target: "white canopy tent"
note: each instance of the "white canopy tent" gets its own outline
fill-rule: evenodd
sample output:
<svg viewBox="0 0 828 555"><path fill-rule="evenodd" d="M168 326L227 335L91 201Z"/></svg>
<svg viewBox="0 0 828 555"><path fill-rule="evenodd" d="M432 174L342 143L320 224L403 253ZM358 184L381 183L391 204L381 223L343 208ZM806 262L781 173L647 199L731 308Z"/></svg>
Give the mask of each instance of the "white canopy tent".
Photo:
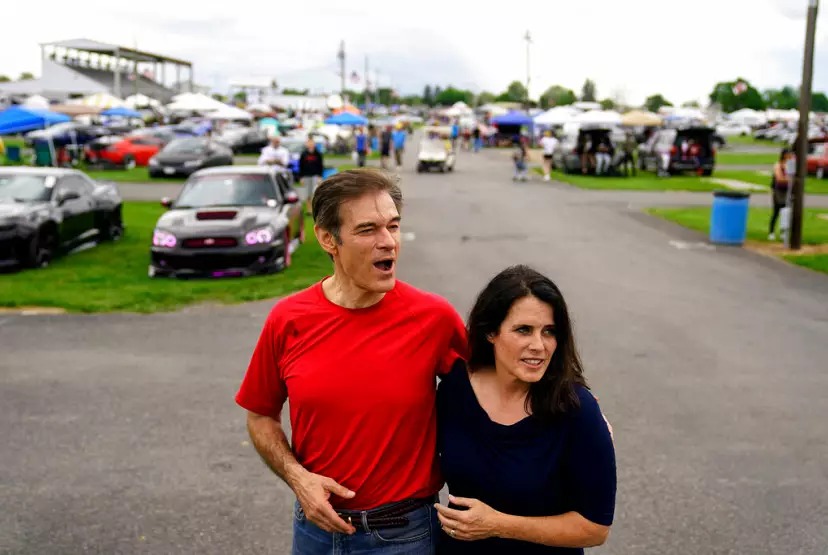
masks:
<svg viewBox="0 0 828 555"><path fill-rule="evenodd" d="M40 95L34 95L27 97L23 103L23 106L27 108L38 109L49 109L50 105L48 99Z"/></svg>
<svg viewBox="0 0 828 555"><path fill-rule="evenodd" d="M161 102L145 95L139 93L127 97L123 100L126 106L133 109L147 107L152 107L157 108L161 106Z"/></svg>
<svg viewBox="0 0 828 555"><path fill-rule="evenodd" d="M569 106L558 106L550 109L534 118L534 124L539 125L553 126L556 125L563 125L573 120L581 111L575 107Z"/></svg>
<svg viewBox="0 0 828 555"><path fill-rule="evenodd" d="M103 109L106 109L125 106L124 101L112 94L100 92L75 100L68 101L71 104L79 104L85 106L91 106Z"/></svg>
<svg viewBox="0 0 828 555"><path fill-rule="evenodd" d="M249 121L253 119L252 114L242 109L233 106L225 105L222 108L208 113L206 117L211 120L226 120L230 121L241 120Z"/></svg>
<svg viewBox="0 0 828 555"><path fill-rule="evenodd" d="M509 111L507 108L493 104L486 104L477 108L478 112L486 113L487 112L493 117L507 114Z"/></svg>
<svg viewBox="0 0 828 555"><path fill-rule="evenodd" d="M737 122L737 123L754 127L766 124L768 120L767 116L760 112L747 108L731 113L729 116L729 121Z"/></svg>
<svg viewBox="0 0 828 555"><path fill-rule="evenodd" d="M202 93L183 93L173 97L173 102L166 106L167 109L173 111L183 111L206 112L216 111L225 107L225 104Z"/></svg>
<svg viewBox="0 0 828 555"><path fill-rule="evenodd" d="M622 118L621 114L615 111L593 110L576 115L572 120L572 121L579 124L602 125L612 126L621 125Z"/></svg>

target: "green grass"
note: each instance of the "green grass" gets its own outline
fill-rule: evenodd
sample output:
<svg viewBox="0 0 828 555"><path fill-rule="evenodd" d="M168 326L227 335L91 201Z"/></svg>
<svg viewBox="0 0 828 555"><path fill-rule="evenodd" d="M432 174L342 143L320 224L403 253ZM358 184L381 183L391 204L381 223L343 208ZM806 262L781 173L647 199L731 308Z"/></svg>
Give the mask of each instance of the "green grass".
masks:
<svg viewBox="0 0 828 555"><path fill-rule="evenodd" d="M769 188L771 177L769 174L764 174L760 171L744 170L729 170L716 168L713 173L712 177L719 177L719 178L736 180L763 186Z"/></svg>
<svg viewBox="0 0 828 555"><path fill-rule="evenodd" d="M651 208L646 211L653 215L700 232L709 233L709 226L711 209L704 207L694 207L692 208ZM802 240L803 245L823 245L828 243L828 220L819 217L819 214L828 214L828 209L806 209L803 217ZM770 208L753 208L749 210L748 218L747 239L759 243L769 243L767 236L768 225L771 214ZM779 257L793 263L818 271L828 273L828 254L784 254Z"/></svg>
<svg viewBox="0 0 828 555"><path fill-rule="evenodd" d="M337 160L346 159L352 159L352 153L341 154L329 153L324 155L325 159ZM366 158L368 160L380 160L380 153L375 151L369 154Z"/></svg>
<svg viewBox="0 0 828 555"><path fill-rule="evenodd" d="M54 260L50 267L0 276L0 306L9 307L37 306L63 308L72 312L100 312L121 311L146 313L179 309L187 305L202 302L235 303L274 298L308 286L331 272L331 261L317 244L311 229L312 221L306 220L307 242L294 253L291 267L286 271L271 275L242 278L183 280L164 278L150 279L147 275L150 240L155 223L164 210L156 203L131 202L124 205L125 237L119 242L107 243Z"/></svg>
<svg viewBox="0 0 828 555"><path fill-rule="evenodd" d="M779 153L755 153L735 152L719 151L716 156L716 162L717 166L735 165L764 165L771 166L779 160Z"/></svg>
<svg viewBox="0 0 828 555"><path fill-rule="evenodd" d="M182 176L174 177L150 177L146 167L136 167L132 169L124 169L120 168L112 169L100 169L88 170L81 167L80 169L93 179L103 181L112 181L122 183L172 182L180 183L185 181L186 177Z"/></svg>
<svg viewBox="0 0 828 555"><path fill-rule="evenodd" d="M696 176L675 176L667 178L661 178L650 172L639 172L637 176L623 177L587 176L575 174L566 174L555 170L552 174L552 179L585 189L604 190L630 190L653 191L711 191L722 189L722 186ZM535 168L536 172L542 174L542 168Z"/></svg>
<svg viewBox="0 0 828 555"><path fill-rule="evenodd" d="M11 146L16 146L22 148L24 147L24 141L22 137L14 136L2 136L0 138L6 147Z"/></svg>

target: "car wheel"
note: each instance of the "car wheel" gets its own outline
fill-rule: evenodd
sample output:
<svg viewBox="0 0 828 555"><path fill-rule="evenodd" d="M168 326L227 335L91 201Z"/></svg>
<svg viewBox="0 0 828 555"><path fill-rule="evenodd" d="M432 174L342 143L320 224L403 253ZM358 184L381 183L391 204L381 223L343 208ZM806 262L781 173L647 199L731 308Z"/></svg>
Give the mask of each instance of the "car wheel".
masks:
<svg viewBox="0 0 828 555"><path fill-rule="evenodd" d="M702 175L705 176L711 176L713 172L713 170L711 169L706 169L702 171Z"/></svg>
<svg viewBox="0 0 828 555"><path fill-rule="evenodd" d="M31 268L45 268L50 264L55 251L56 240L53 233L47 230L43 230L31 240L28 251L25 255L23 262L26 267Z"/></svg>
<svg viewBox="0 0 828 555"><path fill-rule="evenodd" d="M124 230L122 219L119 211L116 211L106 216L100 229L99 232L103 240L112 241L117 241L122 238Z"/></svg>
<svg viewBox="0 0 828 555"><path fill-rule="evenodd" d="M125 155L123 159L123 163L124 169L131 170L135 168L136 167L136 163L135 158L131 155Z"/></svg>

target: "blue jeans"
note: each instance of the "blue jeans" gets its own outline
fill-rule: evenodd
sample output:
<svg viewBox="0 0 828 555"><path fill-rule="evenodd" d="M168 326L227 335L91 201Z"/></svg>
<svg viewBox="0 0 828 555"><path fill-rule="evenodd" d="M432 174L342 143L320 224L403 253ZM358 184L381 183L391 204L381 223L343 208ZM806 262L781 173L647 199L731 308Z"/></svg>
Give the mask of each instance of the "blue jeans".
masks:
<svg viewBox="0 0 828 555"><path fill-rule="evenodd" d="M358 531L352 535L325 532L307 519L301 506L296 502L294 512L292 555L343 555L347 554L360 555L433 555L439 537L440 527L436 511L431 503L407 513L409 524L405 527L376 530L369 532Z"/></svg>

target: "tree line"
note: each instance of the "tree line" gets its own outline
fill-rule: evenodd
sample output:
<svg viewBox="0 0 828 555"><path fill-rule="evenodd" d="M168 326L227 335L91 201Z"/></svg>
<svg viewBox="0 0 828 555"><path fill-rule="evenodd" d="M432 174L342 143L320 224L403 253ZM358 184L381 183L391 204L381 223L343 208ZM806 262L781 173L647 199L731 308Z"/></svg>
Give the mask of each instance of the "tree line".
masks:
<svg viewBox="0 0 828 555"><path fill-rule="evenodd" d="M546 89L537 100L529 100L525 84L515 80L507 86L506 90L498 94L485 91L479 93L451 86L425 85L422 95L409 95L395 100L414 105L424 104L428 106L449 106L461 101L471 106L481 105L492 102L517 102L544 109L553 107L570 105L579 101L599 102L604 109L614 109L620 107L617 100L607 97L599 100L597 86L593 80L587 79L581 87L580 94L562 85L553 85ZM799 89L788 85L778 89L758 90L745 79L739 78L732 81L717 83L709 95L710 104L719 106L723 112L729 113L745 108L761 111L771 108L776 109L799 109ZM642 107L656 113L661 107L675 105L661 94L657 93L647 97ZM828 96L822 92L814 92L812 96L812 111L828 112ZM681 103L682 107L702 107L695 101Z"/></svg>

